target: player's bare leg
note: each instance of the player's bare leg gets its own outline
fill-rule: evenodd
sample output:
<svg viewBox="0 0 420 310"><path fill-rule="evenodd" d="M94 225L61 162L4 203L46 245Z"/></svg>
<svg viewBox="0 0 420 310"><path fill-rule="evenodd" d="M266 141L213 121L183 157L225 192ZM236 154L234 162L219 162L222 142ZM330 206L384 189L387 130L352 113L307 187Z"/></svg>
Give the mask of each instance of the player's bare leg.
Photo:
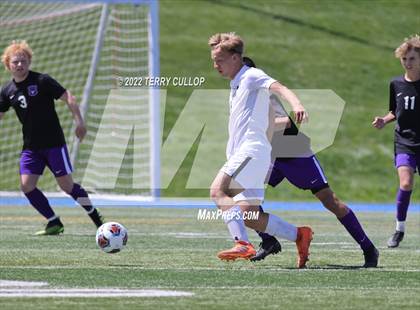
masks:
<svg viewBox="0 0 420 310"><path fill-rule="evenodd" d="M231 177L224 172L220 171L212 183L210 191L210 196L218 208L225 212L224 220L235 243L233 248L219 252L217 256L223 260L235 260L239 258L249 259L255 255L255 249L249 241L247 233L242 216L241 208L238 205L232 198L244 190L241 186L234 181Z"/></svg>
<svg viewBox="0 0 420 310"><path fill-rule="evenodd" d="M23 174L25 175L21 175L21 189L24 194L28 193L35 189L40 176L31 174L32 175Z"/></svg>
<svg viewBox="0 0 420 310"><path fill-rule="evenodd" d="M347 215L349 211L349 209L344 203L340 201L333 191L329 188L325 188L314 194L321 201L325 208L335 214L338 219L340 219Z"/></svg>

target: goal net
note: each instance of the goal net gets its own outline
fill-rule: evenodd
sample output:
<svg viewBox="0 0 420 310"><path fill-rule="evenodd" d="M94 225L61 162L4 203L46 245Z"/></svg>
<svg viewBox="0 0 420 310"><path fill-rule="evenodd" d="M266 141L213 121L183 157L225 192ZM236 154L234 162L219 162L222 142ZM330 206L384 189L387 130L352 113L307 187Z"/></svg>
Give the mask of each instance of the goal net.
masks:
<svg viewBox="0 0 420 310"><path fill-rule="evenodd" d="M158 111L158 100L152 94L136 98L111 112L117 124L124 124L124 117L134 109L139 109L143 112L135 114L143 125L140 133L133 136L131 127L127 126L125 134L129 137L127 144L97 142L97 134L101 125L111 89L117 89L119 77L159 76L159 66L157 1L152 0L112 1L0 1L0 44L1 52L13 40L26 40L34 52L31 70L49 74L77 97L88 128L88 134L80 145L74 134L74 126L72 116L65 103L61 101L56 101L56 109L65 134L74 169L74 179L87 187L90 191L103 194L122 194L146 197L153 197L159 181L159 144L154 138L159 125ZM0 122L0 191L19 192L19 157L22 145L21 126L12 108ZM38 185L43 190L53 192L57 191L57 185L51 174L46 170ZM112 188L104 187L102 181L114 176L108 174L117 171L116 182ZM10 79L9 73L3 69L0 73L0 81L2 85ZM141 169L133 169L133 159L135 155L142 159ZM142 148L134 150L135 143L142 143ZM110 169L116 163L119 167ZM90 167L88 175L86 167Z"/></svg>

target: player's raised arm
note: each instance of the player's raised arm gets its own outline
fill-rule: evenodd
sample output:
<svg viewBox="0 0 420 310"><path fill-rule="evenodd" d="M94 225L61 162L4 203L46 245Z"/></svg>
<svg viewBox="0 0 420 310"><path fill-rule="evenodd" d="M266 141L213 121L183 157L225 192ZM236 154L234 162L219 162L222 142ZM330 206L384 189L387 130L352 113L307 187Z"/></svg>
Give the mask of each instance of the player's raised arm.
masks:
<svg viewBox="0 0 420 310"><path fill-rule="evenodd" d="M377 116L375 117L373 122L372 123L373 126L378 129L382 129L385 125L395 120L396 118L394 112L390 111L388 114L382 117Z"/></svg>
<svg viewBox="0 0 420 310"><path fill-rule="evenodd" d="M269 90L285 99L291 106L297 123L300 123L304 122L308 120L308 115L305 109L296 95L289 89L287 87L276 81L270 85Z"/></svg>
<svg viewBox="0 0 420 310"><path fill-rule="evenodd" d="M84 121L81 115L79 107L76 100L75 96L73 96L69 90L66 90L62 96L61 95L60 99L66 102L70 110L71 111L76 124L76 128L75 132L77 137L82 141L85 136L87 131L85 126Z"/></svg>

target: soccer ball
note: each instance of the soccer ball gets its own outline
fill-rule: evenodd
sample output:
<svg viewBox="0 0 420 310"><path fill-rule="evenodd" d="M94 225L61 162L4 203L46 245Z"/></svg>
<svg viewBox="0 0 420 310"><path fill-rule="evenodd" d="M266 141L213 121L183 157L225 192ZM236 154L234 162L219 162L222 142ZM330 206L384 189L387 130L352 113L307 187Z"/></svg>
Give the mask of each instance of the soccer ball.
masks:
<svg viewBox="0 0 420 310"><path fill-rule="evenodd" d="M116 253L121 251L127 242L128 236L126 228L122 225L116 222L107 222L98 228L96 235L96 242L100 249L107 253Z"/></svg>

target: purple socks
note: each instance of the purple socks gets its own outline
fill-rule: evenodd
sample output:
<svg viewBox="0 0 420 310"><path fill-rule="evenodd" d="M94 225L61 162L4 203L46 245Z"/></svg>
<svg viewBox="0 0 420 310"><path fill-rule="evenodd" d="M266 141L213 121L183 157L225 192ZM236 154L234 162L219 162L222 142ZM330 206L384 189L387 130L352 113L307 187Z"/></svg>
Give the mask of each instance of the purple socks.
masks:
<svg viewBox="0 0 420 310"><path fill-rule="evenodd" d="M405 221L407 216L407 211L409 206L410 198L412 191L407 191L400 189L399 190L396 199L397 210L397 214L396 215L397 221Z"/></svg>
<svg viewBox="0 0 420 310"><path fill-rule="evenodd" d="M348 214L339 220L353 238L360 246L363 251L364 251L372 247L373 245L372 243L365 233L362 227L357 218L350 208ZM270 235L262 232L257 232L263 240L267 239L272 237ZM261 206L260 207L260 212L264 212Z"/></svg>
<svg viewBox="0 0 420 310"><path fill-rule="evenodd" d="M31 204L40 214L44 216L47 220L52 218L56 216L50 205L47 198L45 196L39 189L36 188L30 192L26 193L24 193L27 198Z"/></svg>
<svg viewBox="0 0 420 310"><path fill-rule="evenodd" d="M28 193L24 193L27 198L33 207L43 216L48 220L56 216L47 199L45 195L37 188ZM75 183L71 192L70 196L80 204L88 213L93 211L94 209L89 198L87 193L80 185Z"/></svg>
<svg viewBox="0 0 420 310"><path fill-rule="evenodd" d="M87 193L79 184L75 183L74 184L73 188L70 194L70 196L82 206L88 213L93 211L94 209L89 198Z"/></svg>
<svg viewBox="0 0 420 310"><path fill-rule="evenodd" d="M372 243L365 233L361 225L355 215L351 209L349 209L349 213L339 220L353 238L360 246L363 251L367 250L368 249L374 245Z"/></svg>

